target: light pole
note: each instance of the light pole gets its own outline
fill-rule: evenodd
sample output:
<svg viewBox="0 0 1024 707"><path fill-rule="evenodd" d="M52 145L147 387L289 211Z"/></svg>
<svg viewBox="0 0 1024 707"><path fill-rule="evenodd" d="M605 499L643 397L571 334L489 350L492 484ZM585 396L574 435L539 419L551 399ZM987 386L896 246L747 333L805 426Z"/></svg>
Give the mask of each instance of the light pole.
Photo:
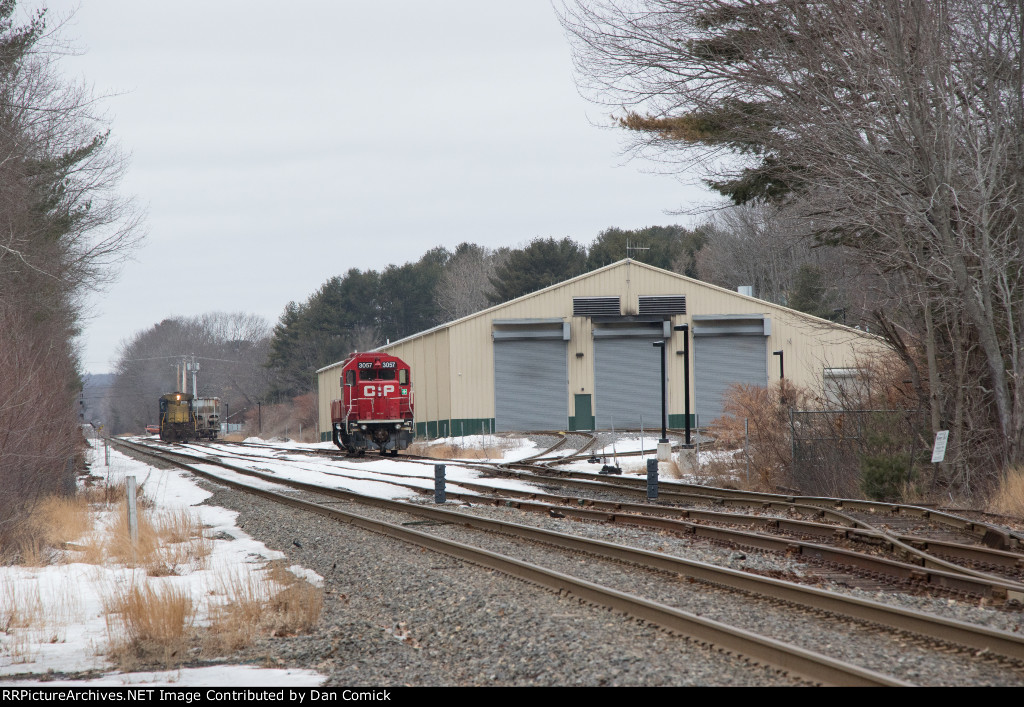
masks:
<svg viewBox="0 0 1024 707"><path fill-rule="evenodd" d="M666 341L661 341L653 342L653 346L661 349L661 376L660 380L661 394L662 429L661 438L658 444L663 444L668 442L667 435L667 419L666 396Z"/></svg>
<svg viewBox="0 0 1024 707"><path fill-rule="evenodd" d="M684 375L683 379L684 385L684 407L685 429L685 443L688 447L691 443L690 403L689 388L689 324L682 324L674 327L674 330L683 332L683 351Z"/></svg>
<svg viewBox="0 0 1024 707"><path fill-rule="evenodd" d="M778 350L773 352L773 355L779 357L780 367L780 404L785 407L787 403L786 393L783 381L784 381L784 354L783 350Z"/></svg>

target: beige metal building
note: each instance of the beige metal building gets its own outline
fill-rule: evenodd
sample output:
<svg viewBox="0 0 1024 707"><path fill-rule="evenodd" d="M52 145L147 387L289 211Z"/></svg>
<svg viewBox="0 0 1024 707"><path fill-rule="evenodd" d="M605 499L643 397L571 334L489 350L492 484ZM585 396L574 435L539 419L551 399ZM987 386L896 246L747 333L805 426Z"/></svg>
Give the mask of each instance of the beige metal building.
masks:
<svg viewBox="0 0 1024 707"><path fill-rule="evenodd" d="M430 437L508 431L661 428L661 349L653 345L657 340L666 342L667 404L670 428L684 428L683 359L685 333L677 328L687 324L689 337L691 426L706 425L721 414L724 393L731 383L765 384L779 378L781 363L787 380L820 391L852 375L859 359L886 351L880 339L869 334L629 259L605 267L381 347L411 365L418 434ZM321 439L330 439L330 401L341 397L340 362L318 370Z"/></svg>

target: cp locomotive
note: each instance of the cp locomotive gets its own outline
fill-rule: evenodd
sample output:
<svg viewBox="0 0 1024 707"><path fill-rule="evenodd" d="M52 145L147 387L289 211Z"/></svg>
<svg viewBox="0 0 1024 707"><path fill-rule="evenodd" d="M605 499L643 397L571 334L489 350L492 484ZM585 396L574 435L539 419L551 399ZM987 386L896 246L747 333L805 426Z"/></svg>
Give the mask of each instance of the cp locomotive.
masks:
<svg viewBox="0 0 1024 707"><path fill-rule="evenodd" d="M332 440L340 448L352 454L363 454L368 449L379 449L382 454L389 453L395 455L408 447L414 437L413 398L410 368L403 360L385 353L353 353L344 363L341 370L342 399L331 402Z"/></svg>
<svg viewBox="0 0 1024 707"><path fill-rule="evenodd" d="M197 435L196 420L193 410L193 394L175 392L162 395L159 400L159 429L160 439L165 442L180 442L195 439Z"/></svg>

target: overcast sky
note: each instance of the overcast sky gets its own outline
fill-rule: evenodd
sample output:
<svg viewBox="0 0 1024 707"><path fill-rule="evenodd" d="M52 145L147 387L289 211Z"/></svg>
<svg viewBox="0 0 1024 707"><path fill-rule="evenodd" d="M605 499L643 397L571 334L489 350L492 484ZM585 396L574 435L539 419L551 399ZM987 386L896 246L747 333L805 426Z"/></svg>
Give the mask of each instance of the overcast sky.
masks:
<svg viewBox="0 0 1024 707"><path fill-rule="evenodd" d="M63 62L68 77L85 79L100 94L114 94L105 103L115 138L132 159L122 190L145 207L148 236L111 288L94 300L83 338L83 364L89 373L112 371L119 342L169 316L245 310L276 321L288 301L303 301L329 277L353 268L374 269L416 260L431 247L468 241L491 247L521 245L535 237L570 237L585 245L606 227L636 228L694 221L671 213L713 200L709 192L652 172L650 163L626 160L621 133L611 129L610 109L587 102L576 92L568 42L548 0L394 2L213 0L154 3L132 0L22 1L23 8L45 5L56 18L76 12L62 34L85 53Z"/></svg>

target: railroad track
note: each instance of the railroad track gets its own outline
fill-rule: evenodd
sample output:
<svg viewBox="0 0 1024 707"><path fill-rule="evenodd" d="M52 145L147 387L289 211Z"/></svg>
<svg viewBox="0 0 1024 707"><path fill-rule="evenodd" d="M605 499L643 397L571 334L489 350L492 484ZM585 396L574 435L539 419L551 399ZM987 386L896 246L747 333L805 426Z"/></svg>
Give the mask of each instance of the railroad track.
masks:
<svg viewBox="0 0 1024 707"><path fill-rule="evenodd" d="M937 591L969 598L1018 603L1024 598L1024 585L1020 584L1024 555L983 547L883 532L842 512L789 503L757 504L757 514L741 514L694 508L693 503L713 506L724 503L723 499L702 494L684 496L665 494L663 498L689 502L690 507L596 500L588 498L501 489L486 484L458 483L474 493L451 496L474 504L509 505L520 510L561 515L598 522L633 525L702 538L712 542L747 550L780 553L808 561L830 575L842 570L856 578L853 582L883 583L909 590ZM424 493L432 489L432 481L410 483L408 475L373 472L375 478L394 476L390 483ZM572 486L589 490L608 488L596 481L573 481ZM260 463L268 458L237 453L234 457ZM462 462L461 466L491 470L494 465ZM749 506L744 502L728 499L733 506ZM205 452L206 445L185 445ZM813 520L826 515L830 523ZM635 489L626 489L635 496L643 496ZM413 461L434 464L435 459ZM619 484L612 488L623 491Z"/></svg>
<svg viewBox="0 0 1024 707"><path fill-rule="evenodd" d="M1024 644L1018 636L920 615L783 582L691 562L658 553L645 553L633 549L486 519L472 519L464 513L362 497L356 494L293 482L283 482L305 492L329 495L397 513L409 513L451 526L471 526L499 533L525 535L537 541L623 562L646 565L662 571L769 597L774 592L786 592L772 598L889 626L937 640L1009 656L1016 660L1024 659ZM590 582L457 543L443 542L436 537L327 507L322 503L308 504L286 495L245 487L247 491L452 554L475 563L511 573L531 581L606 606L733 651L815 681L842 684L896 684L900 682L857 668L851 669L773 639L748 635L749 631L730 629L659 604ZM188 467L182 453L141 449L145 453ZM226 469L278 483L283 479L222 462ZM203 464L219 463L209 458L200 458Z"/></svg>
<svg viewBox="0 0 1024 707"><path fill-rule="evenodd" d="M975 521L924 507L847 499L793 496L740 491L688 484L668 480L659 485L659 500L679 504L710 504L738 508L754 508L788 510L807 515L818 515L840 525L851 526L881 535L902 554L918 557L924 566L943 568L983 577L987 573L974 567L993 569L1011 578L1019 575L1023 565L1017 561L1024 551L1024 546L1017 532L988 523ZM597 484L631 492L636 496L646 496L646 478L618 476L608 477L591 473L563 470L548 465L514 462L490 467L521 479L556 478L566 486L579 489L593 488ZM879 523L889 526L927 526L930 531L911 534L889 531ZM936 535L950 536L950 531L956 531L958 537L975 542L975 549L965 542L950 542ZM1024 602L1024 595L1016 592L1010 598ZM929 548L940 551L934 555Z"/></svg>
<svg viewBox="0 0 1024 707"><path fill-rule="evenodd" d="M831 509L864 514L869 518L905 516L930 521L937 525L963 531L976 537L984 544L1001 549L1024 547L1024 533L984 521L976 521L945 511L909 504L896 504L864 500L777 494L711 487L664 479L661 485L663 494L710 496L721 499L725 503L737 503L741 505L752 503L795 503L822 508L827 512ZM621 476L602 477L592 473L563 470L548 466L539 466L521 463L510 463L509 468L521 468L543 475L550 475L568 479L596 480L606 484L638 489L646 489L646 479Z"/></svg>

